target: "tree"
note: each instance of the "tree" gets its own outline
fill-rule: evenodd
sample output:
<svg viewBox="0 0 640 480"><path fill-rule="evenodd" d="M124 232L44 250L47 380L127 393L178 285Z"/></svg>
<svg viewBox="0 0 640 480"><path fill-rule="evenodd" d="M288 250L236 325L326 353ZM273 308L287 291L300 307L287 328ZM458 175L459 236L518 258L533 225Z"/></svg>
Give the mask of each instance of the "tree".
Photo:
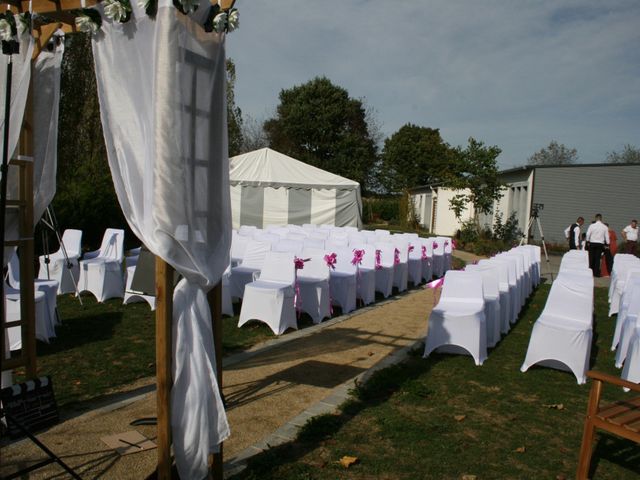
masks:
<svg viewBox="0 0 640 480"><path fill-rule="evenodd" d="M226 60L226 91L227 111L228 133L228 144L229 156L233 156L238 155L241 151L243 143L243 126L242 113L240 108L235 105L235 94L234 92L236 80L236 66L231 58Z"/></svg>
<svg viewBox="0 0 640 480"><path fill-rule="evenodd" d="M445 182L445 186L459 190L468 190L468 193L458 193L450 200L450 206L459 220L468 203L473 205L477 216L480 213L488 214L492 211L494 202L500 199L502 195L501 191L502 187L498 177L497 158L502 150L496 146L487 146L473 138L469 138L467 148L457 147L455 153L456 160L455 165L456 170L455 175L449 180Z"/></svg>
<svg viewBox="0 0 640 480"><path fill-rule="evenodd" d="M242 147L240 153L244 153L267 147L270 145L264 128L264 122L259 121L248 115L243 119L242 128Z"/></svg>
<svg viewBox="0 0 640 480"><path fill-rule="evenodd" d="M558 144L554 139L548 146L535 153L528 159L527 164L530 165L565 165L574 164L578 159L577 150L568 148L563 144Z"/></svg>
<svg viewBox="0 0 640 480"><path fill-rule="evenodd" d="M385 140L378 175L382 184L390 191L394 192L404 191L410 188L442 181L454 174L450 146L442 140L438 129L418 126L408 123L403 126L390 137Z"/></svg>
<svg viewBox="0 0 640 480"><path fill-rule="evenodd" d="M306 83L280 92L279 97L280 101L275 116L265 122L264 127L271 147L283 153L315 166L360 182L363 188L369 171L375 161L377 149L366 121L366 110L361 100L350 98L346 90L333 84L325 77L318 77Z"/></svg>
<svg viewBox="0 0 640 480"><path fill-rule="evenodd" d="M637 148L629 144L624 146L623 151L619 153L615 151L611 152L607 154L607 161L610 163L640 163L640 149Z"/></svg>

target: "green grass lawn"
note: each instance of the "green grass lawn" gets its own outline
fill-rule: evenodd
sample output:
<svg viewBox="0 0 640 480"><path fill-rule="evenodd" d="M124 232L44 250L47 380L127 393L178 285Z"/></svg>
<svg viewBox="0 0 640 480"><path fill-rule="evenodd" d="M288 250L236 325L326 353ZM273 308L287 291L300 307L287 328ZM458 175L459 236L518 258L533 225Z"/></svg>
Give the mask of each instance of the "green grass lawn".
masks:
<svg viewBox="0 0 640 480"><path fill-rule="evenodd" d="M524 374L519 371L525 355L533 323L543 309L550 287L544 284L532 297L514 328L491 353L482 367L476 367L470 356L431 355L427 360L417 351L404 363L379 372L353 392L353 400L344 404L339 415L325 415L311 420L303 429L297 441L274 448L254 458L249 468L233 479L460 479L467 475L480 479L574 479L590 383L580 387L572 374L550 369L534 367ZM596 479L638 479L640 474L640 447L632 442L607 435L599 435L591 467ZM614 354L609 350L615 321L606 317L606 289L599 287L596 291L596 314L592 360L592 368L619 376L620 372L614 368ZM344 456L356 456L359 461L347 470L337 462ZM605 390L604 401L625 396L621 389Z"/></svg>
<svg viewBox="0 0 640 480"><path fill-rule="evenodd" d="M96 302L93 296L85 294L82 298L84 306L72 295L58 296L58 309L62 324L56 327L57 337L49 344L37 342L37 362L39 375L51 375L58 404L61 408L74 407L80 402L96 399L106 394L127 389L131 383L143 378L155 376L155 313L151 311L146 303L123 305L121 299L113 299L101 304ZM223 341L224 355L245 349L274 335L265 324L254 322L241 329L237 328L238 317L224 317ZM19 370L16 375L19 381L24 371Z"/></svg>

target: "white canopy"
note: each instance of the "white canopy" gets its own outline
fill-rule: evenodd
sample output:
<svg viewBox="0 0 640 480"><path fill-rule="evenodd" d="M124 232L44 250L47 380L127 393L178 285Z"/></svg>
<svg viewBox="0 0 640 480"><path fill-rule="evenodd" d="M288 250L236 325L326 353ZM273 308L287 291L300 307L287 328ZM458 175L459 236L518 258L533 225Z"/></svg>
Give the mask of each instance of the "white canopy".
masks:
<svg viewBox="0 0 640 480"><path fill-rule="evenodd" d="M362 227L361 214L362 207L359 183L312 166L268 148L258 150L230 158L230 177L233 224L235 229L242 225L254 225L261 228L270 225L311 223Z"/></svg>

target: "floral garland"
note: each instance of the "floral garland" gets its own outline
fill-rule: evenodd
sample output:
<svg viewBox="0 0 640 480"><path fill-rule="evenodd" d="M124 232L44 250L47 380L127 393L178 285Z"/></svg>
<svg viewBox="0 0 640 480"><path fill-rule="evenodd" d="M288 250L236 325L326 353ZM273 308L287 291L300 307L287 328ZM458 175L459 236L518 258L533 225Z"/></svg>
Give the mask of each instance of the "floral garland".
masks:
<svg viewBox="0 0 640 480"><path fill-rule="evenodd" d="M0 13L0 41L18 41L18 38L25 32L31 32L32 17L30 12L26 12L18 14L15 14L9 10L4 13Z"/></svg>
<svg viewBox="0 0 640 480"><path fill-rule="evenodd" d="M330 269L335 270L335 265L337 261L337 255L334 251L333 253L325 255L324 259L327 265Z"/></svg>
<svg viewBox="0 0 640 480"><path fill-rule="evenodd" d="M239 11L235 8L224 10L221 5L221 0L210 7L204 26L205 31L209 32L214 31L218 33L231 32L239 28ZM126 23L131 19L132 9L130 0L104 0L103 5L104 16L115 23ZM102 27L102 18L97 10L89 8L84 8L76 11L75 23L79 31L87 33L96 33ZM200 6L200 0L173 0L173 4L182 14L194 13ZM152 18L157 14L158 0L141 0L138 5L143 8L146 14Z"/></svg>

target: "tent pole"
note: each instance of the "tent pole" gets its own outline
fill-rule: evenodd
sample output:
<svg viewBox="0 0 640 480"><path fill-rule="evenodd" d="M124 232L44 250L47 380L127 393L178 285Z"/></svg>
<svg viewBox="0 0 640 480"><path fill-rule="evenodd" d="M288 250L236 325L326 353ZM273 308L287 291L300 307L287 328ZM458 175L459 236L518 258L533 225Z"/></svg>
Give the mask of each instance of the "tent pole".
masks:
<svg viewBox="0 0 640 480"><path fill-rule="evenodd" d="M171 455L170 408L171 373L172 359L172 324L173 302L173 268L159 257L156 257L156 298L157 302L156 315L156 371L157 393L157 452L158 456L157 475L158 480L171 480Z"/></svg>
<svg viewBox="0 0 640 480"><path fill-rule="evenodd" d="M219 281L216 285L208 294L208 299L212 320L213 339L214 341L216 366L216 375L221 397L224 402L223 387L222 350L223 350L222 343L223 328L222 319L222 281ZM213 455L211 466L211 472L213 480L223 480L223 443L219 443L219 453Z"/></svg>

